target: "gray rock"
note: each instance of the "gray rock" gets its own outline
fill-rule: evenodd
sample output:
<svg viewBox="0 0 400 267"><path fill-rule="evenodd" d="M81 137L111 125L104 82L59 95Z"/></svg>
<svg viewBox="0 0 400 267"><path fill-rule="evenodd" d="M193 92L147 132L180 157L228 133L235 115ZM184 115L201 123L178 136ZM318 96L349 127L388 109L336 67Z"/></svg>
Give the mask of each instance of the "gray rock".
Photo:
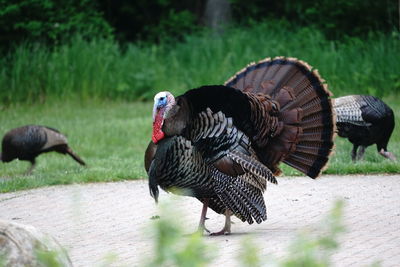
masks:
<svg viewBox="0 0 400 267"><path fill-rule="evenodd" d="M20 224L4 220L0 220L0 266L10 266L14 267L23 266L72 266L72 263L67 253L54 238L40 231L33 226Z"/></svg>

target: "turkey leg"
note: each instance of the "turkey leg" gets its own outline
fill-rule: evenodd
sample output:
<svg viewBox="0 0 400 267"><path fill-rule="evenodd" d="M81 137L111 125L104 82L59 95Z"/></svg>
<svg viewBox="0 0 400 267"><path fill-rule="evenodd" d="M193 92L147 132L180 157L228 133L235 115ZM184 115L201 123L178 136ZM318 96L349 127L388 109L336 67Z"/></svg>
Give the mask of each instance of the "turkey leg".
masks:
<svg viewBox="0 0 400 267"><path fill-rule="evenodd" d="M210 199L207 198L203 199L203 206L202 210L199 224L198 229L198 233L199 231L202 235L205 230L207 233L211 233L210 232L205 226L206 215L208 207L209 200Z"/></svg>
<svg viewBox="0 0 400 267"><path fill-rule="evenodd" d="M351 154L352 161L355 162L357 159L357 153L358 145L353 145L353 148Z"/></svg>
<svg viewBox="0 0 400 267"><path fill-rule="evenodd" d="M30 161L31 163L31 165L25 173L24 175L31 175L34 168L35 168L36 164L36 163L35 159L34 159Z"/></svg>
<svg viewBox="0 0 400 267"><path fill-rule="evenodd" d="M357 160L363 160L366 147L364 146L360 146L360 148L358 152Z"/></svg>
<svg viewBox="0 0 400 267"><path fill-rule="evenodd" d="M210 235L214 236L223 235L229 235L231 232L231 221L230 216L231 218L232 213L231 211L227 209L225 212L225 224L222 230L218 232L211 233Z"/></svg>

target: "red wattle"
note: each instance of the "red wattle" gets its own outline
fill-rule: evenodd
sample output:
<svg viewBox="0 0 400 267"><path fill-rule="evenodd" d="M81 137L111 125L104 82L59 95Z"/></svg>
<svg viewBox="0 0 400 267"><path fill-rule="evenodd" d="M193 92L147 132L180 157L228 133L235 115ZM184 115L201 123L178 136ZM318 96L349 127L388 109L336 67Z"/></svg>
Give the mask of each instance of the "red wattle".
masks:
<svg viewBox="0 0 400 267"><path fill-rule="evenodd" d="M159 141L163 139L165 136L165 135L161 128L162 128L163 120L162 116L158 115L157 115L153 123L153 127L152 140L155 144Z"/></svg>
<svg viewBox="0 0 400 267"><path fill-rule="evenodd" d="M165 134L161 131L157 132L159 133L153 134L152 139L152 141L156 144L165 137Z"/></svg>

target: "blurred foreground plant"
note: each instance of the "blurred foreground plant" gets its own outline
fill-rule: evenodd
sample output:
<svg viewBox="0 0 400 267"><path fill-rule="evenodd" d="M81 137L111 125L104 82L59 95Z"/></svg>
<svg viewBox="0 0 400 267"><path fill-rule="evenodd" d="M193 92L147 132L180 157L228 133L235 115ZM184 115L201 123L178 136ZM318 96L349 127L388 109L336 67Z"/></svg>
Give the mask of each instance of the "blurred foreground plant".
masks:
<svg viewBox="0 0 400 267"><path fill-rule="evenodd" d="M179 216L168 208L168 202L161 203L161 213L160 217L154 215L152 218L156 219L154 223L155 237L155 251L153 260L146 266L185 266L189 267L196 266L206 266L213 258L211 247L207 245L200 231L190 235L184 235L182 226L179 223Z"/></svg>
<svg viewBox="0 0 400 267"><path fill-rule="evenodd" d="M337 201L328 216L319 224L324 226L319 235L315 236L306 231L301 232L288 249L287 257L282 260L275 260L268 258L263 258L260 254L258 246L250 236L242 240L240 252L237 259L241 266L255 267L256 266L280 266L284 267L301 266L330 266L330 254L339 247L338 237L344 230L342 223L343 201ZM188 236L184 236L182 228L177 221L178 216L167 208L168 203L163 203L161 210L161 214L160 219L156 220L154 227L156 232L155 241L155 248L154 259L147 266L205 266L209 264L214 255L211 254L211 248L205 244L205 239L198 233Z"/></svg>
<svg viewBox="0 0 400 267"><path fill-rule="evenodd" d="M242 241L242 249L238 259L241 266L251 267L258 266L271 266L290 267L301 266L314 267L330 266L330 256L334 250L335 250L340 246L337 240L340 233L344 232L344 227L342 223L343 205L343 201L337 201L329 214L319 225L323 225L322 234L315 236L305 230L299 234L289 247L287 257L281 260L266 259L262 259L259 254L259 250L257 245L251 238L247 238Z"/></svg>
<svg viewBox="0 0 400 267"><path fill-rule="evenodd" d="M280 262L279 266L289 267L296 266L307 266L311 267L316 266L330 266L330 257L333 251L334 251L339 247L338 236L344 231L344 227L342 223L343 211L343 201L337 201L328 216L321 222L322 228L322 233L318 236L314 236L310 233L306 231L301 232L289 248L288 257L281 262Z"/></svg>

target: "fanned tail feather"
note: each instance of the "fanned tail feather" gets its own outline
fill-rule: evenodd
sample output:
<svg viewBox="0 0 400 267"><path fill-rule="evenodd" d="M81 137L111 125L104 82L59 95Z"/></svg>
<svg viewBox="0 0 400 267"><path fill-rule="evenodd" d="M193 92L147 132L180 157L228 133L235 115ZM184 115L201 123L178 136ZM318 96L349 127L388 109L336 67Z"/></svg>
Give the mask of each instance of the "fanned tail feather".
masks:
<svg viewBox="0 0 400 267"><path fill-rule="evenodd" d="M277 184L277 181L272 172L266 167L255 159L252 158L242 153L234 151L228 153L228 157L229 157L255 176L259 179L263 179L259 183L263 185L260 189L266 190L265 189L265 185L264 180L266 180L272 183Z"/></svg>
<svg viewBox="0 0 400 267"><path fill-rule="evenodd" d="M247 183L240 177L233 177L225 175L214 168L213 174L216 184L215 191L223 204L236 216L243 221L247 221L251 225L255 220L258 224L267 219L266 210L262 190L259 189Z"/></svg>
<svg viewBox="0 0 400 267"><path fill-rule="evenodd" d="M273 59L268 58L257 63L252 63L240 71L227 81L224 85L236 88L250 94L267 94L280 105L279 121L283 123L282 130L275 136L269 140L264 150L269 152L257 151L263 155L259 158L263 163L270 167L273 172L279 173L279 169L275 166L281 161L313 178L318 177L326 165L334 144L335 120L330 97L332 95L328 89L326 84L317 71L312 69L307 63L294 58L277 57Z"/></svg>

